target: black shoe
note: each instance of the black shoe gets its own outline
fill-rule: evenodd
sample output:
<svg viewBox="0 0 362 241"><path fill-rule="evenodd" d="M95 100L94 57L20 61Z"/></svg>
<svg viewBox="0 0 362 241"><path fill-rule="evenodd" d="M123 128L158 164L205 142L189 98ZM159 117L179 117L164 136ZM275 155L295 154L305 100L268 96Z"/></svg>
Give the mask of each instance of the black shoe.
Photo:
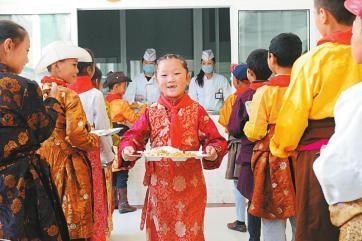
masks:
<svg viewBox="0 0 362 241"><path fill-rule="evenodd" d="M228 223L227 226L229 229L241 232L246 232L247 230L247 228L245 222L236 221L232 223Z"/></svg>

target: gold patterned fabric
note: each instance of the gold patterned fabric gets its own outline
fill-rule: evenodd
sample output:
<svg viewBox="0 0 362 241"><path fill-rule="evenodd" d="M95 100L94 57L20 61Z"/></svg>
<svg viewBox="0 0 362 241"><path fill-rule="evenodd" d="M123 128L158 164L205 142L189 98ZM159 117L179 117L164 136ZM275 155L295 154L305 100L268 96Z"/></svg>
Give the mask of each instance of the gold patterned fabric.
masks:
<svg viewBox="0 0 362 241"><path fill-rule="evenodd" d="M339 204L330 205L329 208L331 219L332 222L335 226L340 227L354 217L360 214L362 214L362 199L361 199L354 201L350 202L338 203Z"/></svg>
<svg viewBox="0 0 362 241"><path fill-rule="evenodd" d="M213 146L219 155L216 161L198 160L193 158L180 162L176 162L166 158L156 162L146 162L146 171L143 184L148 187L142 215L141 228L146 224L146 236L148 241L172 241L176 240L193 241L204 241L204 214L206 203L206 187L202 169L214 169L219 167L227 149L227 144L224 138L220 136L215 125L206 112L199 104L190 100L186 94L172 107L170 102L163 105L165 101L152 105L135 123L130 130L125 133L120 145L120 151L126 146L132 146L137 150L143 150L148 138L150 139L152 148L170 145L181 150L198 150L202 144L204 151L206 146Z"/></svg>
<svg viewBox="0 0 362 241"><path fill-rule="evenodd" d="M6 65L0 64L0 181L0 238L12 240L41 240L52 241L69 239L66 223L54 185L49 175L49 165L35 153L41 143L50 136L54 128L57 114L54 110L59 104L53 97L43 101L42 93L37 83L8 72Z"/></svg>
<svg viewBox="0 0 362 241"><path fill-rule="evenodd" d="M108 217L107 219L108 223L107 240L110 240L110 236L113 229L113 225L112 216L114 208L114 201L112 183L112 178L113 176L112 167L111 165L107 165L109 166L103 168L105 174L106 190L107 204L108 210Z"/></svg>
<svg viewBox="0 0 362 241"><path fill-rule="evenodd" d="M58 86L58 91L56 98L60 104L57 109L58 113L58 118L56 122L56 126L50 138L43 143L39 151L42 157L47 160L51 168L51 172L61 200L62 206L67 222L70 235L72 239L87 238L92 237L93 227L93 223L91 165L87 157L86 152L99 148L99 138L95 135L89 133L90 129L78 95L74 91L62 86Z"/></svg>
<svg viewBox="0 0 362 241"><path fill-rule="evenodd" d="M362 241L362 214L358 214L360 215L356 216L341 227L339 241Z"/></svg>

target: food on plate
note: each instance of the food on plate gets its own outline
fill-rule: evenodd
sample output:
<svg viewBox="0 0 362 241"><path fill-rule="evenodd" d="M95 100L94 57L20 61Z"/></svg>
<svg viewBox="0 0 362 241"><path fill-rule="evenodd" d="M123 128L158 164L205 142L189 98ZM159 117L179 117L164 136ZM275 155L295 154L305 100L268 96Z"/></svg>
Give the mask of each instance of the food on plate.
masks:
<svg viewBox="0 0 362 241"><path fill-rule="evenodd" d="M164 146L162 147L158 147L148 150L144 151L143 154L146 158L149 157L167 157L172 158L176 157L193 158L199 157L204 155L199 151L183 151L173 147L168 146Z"/></svg>

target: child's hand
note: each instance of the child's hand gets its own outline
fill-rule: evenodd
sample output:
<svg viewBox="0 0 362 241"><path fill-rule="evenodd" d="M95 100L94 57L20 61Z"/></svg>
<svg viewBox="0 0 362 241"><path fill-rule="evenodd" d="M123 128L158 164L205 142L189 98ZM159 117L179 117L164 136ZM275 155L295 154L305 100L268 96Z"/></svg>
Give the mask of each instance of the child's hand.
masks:
<svg viewBox="0 0 362 241"><path fill-rule="evenodd" d="M49 93L49 97L53 97L53 99L56 95L58 91L58 87L56 83L54 81L53 83L52 81L51 86Z"/></svg>
<svg viewBox="0 0 362 241"><path fill-rule="evenodd" d="M138 102L143 102L145 100L143 96L144 95L136 95L135 100Z"/></svg>
<svg viewBox="0 0 362 241"><path fill-rule="evenodd" d="M122 155L123 159L127 161L133 161L137 160L138 157L133 156L135 152L134 148L131 146L126 146L123 150Z"/></svg>
<svg viewBox="0 0 362 241"><path fill-rule="evenodd" d="M215 161L217 159L218 155L215 148L211 146L207 146L205 151L206 151L207 156L203 158L206 160L211 161Z"/></svg>

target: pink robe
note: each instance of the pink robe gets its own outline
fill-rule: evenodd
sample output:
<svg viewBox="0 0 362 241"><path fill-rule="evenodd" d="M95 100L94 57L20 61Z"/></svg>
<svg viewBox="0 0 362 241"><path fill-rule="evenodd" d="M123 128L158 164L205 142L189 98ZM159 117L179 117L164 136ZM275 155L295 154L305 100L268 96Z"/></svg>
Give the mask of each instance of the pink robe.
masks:
<svg viewBox="0 0 362 241"><path fill-rule="evenodd" d="M147 241L167 241L171 240L204 241L203 224L206 201L206 187L202 167L206 169L214 169L219 167L227 149L226 140L219 134L215 125L206 112L198 103L192 100L185 94L178 103L172 105L165 97L161 96L157 104L152 105L135 123L131 129L125 134L120 145L121 150L127 146L132 146L137 150L143 150L146 143L150 137L151 148L170 145L183 150L199 150L201 144L204 151L206 146L213 146L218 154L217 160L211 161L191 159L181 162L175 162L170 159L165 158L160 161L146 162L146 171L144 179L144 185L148 186L142 218L141 229L146 221Z"/></svg>

